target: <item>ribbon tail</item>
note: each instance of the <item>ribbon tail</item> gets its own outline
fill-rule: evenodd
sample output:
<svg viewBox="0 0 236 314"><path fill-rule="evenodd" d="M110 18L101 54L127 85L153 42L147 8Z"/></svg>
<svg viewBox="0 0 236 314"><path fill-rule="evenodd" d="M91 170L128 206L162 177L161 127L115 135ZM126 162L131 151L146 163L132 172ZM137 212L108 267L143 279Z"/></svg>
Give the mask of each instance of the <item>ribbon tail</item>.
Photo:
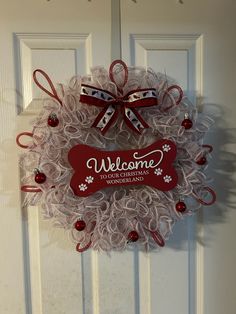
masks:
<svg viewBox="0 0 236 314"><path fill-rule="evenodd" d="M101 133L104 135L117 118L118 116L118 111L113 105L109 105L103 109L98 115L95 120L91 127L94 127L100 129Z"/></svg>
<svg viewBox="0 0 236 314"><path fill-rule="evenodd" d="M163 238L160 233L161 232L155 231L150 231L151 235L154 240L160 247L164 247L165 246L165 242Z"/></svg>
<svg viewBox="0 0 236 314"><path fill-rule="evenodd" d="M125 107L124 110L123 115L124 113L124 120L129 127L130 128L134 131L139 134L141 134L142 130L148 128L149 128L149 126L135 108L129 108Z"/></svg>
<svg viewBox="0 0 236 314"><path fill-rule="evenodd" d="M89 249L92 243L91 239L88 243L89 244L87 244L83 247L82 248L80 247L81 243L78 243L76 246L76 250L81 253Z"/></svg>
<svg viewBox="0 0 236 314"><path fill-rule="evenodd" d="M59 97L57 93L56 89L53 83L50 78L44 71L40 69L36 69L33 73L33 78L36 85L47 94L51 97L55 99L62 105L62 101ZM45 78L51 89L51 91L44 87L39 81L37 77L38 73L39 73Z"/></svg>

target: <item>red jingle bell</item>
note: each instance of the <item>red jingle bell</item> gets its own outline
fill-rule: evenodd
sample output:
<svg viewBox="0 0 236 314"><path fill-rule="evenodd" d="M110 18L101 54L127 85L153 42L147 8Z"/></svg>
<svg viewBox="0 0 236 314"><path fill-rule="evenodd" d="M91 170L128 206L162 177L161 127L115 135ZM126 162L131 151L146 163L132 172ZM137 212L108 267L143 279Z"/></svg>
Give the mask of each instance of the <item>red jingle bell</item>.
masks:
<svg viewBox="0 0 236 314"><path fill-rule="evenodd" d="M182 122L181 125L186 129L190 129L191 128L193 124L191 120L188 118L188 114L185 114L185 118Z"/></svg>
<svg viewBox="0 0 236 314"><path fill-rule="evenodd" d="M177 205L174 207L176 207L176 211L181 212L181 213L186 211L186 204L184 202L180 201L179 202L175 204Z"/></svg>
<svg viewBox="0 0 236 314"><path fill-rule="evenodd" d="M51 113L48 118L48 121L47 122L49 126L54 127L58 126L59 122L59 120L56 115L55 113Z"/></svg>
<svg viewBox="0 0 236 314"><path fill-rule="evenodd" d="M207 161L206 157L204 156L203 156L199 158L196 162L198 165L204 165Z"/></svg>
<svg viewBox="0 0 236 314"><path fill-rule="evenodd" d="M85 229L86 225L85 221L83 220L77 220L74 225L75 229L79 231L83 231Z"/></svg>
<svg viewBox="0 0 236 314"><path fill-rule="evenodd" d="M46 180L46 175L38 170L36 168L35 173L35 182L39 184L43 184Z"/></svg>
<svg viewBox="0 0 236 314"><path fill-rule="evenodd" d="M139 235L138 235L137 231L134 230L132 231L128 234L128 241L131 242L135 242L139 239Z"/></svg>

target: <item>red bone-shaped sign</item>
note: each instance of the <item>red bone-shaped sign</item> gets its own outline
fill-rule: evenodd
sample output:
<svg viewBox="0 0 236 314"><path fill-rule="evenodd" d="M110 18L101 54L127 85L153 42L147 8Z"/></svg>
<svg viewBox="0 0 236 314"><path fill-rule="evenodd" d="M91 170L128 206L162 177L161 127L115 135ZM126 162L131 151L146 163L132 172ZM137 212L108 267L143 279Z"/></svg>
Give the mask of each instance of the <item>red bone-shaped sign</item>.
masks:
<svg viewBox="0 0 236 314"><path fill-rule="evenodd" d="M70 184L75 194L82 197L88 196L93 193L101 189L112 186L125 185L148 185L163 191L167 191L172 189L176 186L178 179L177 174L172 164L176 157L176 147L173 141L162 139L143 149L136 149L124 151L102 151L89 146L80 144L75 146L69 151L68 158L70 163L75 171L72 177Z"/></svg>

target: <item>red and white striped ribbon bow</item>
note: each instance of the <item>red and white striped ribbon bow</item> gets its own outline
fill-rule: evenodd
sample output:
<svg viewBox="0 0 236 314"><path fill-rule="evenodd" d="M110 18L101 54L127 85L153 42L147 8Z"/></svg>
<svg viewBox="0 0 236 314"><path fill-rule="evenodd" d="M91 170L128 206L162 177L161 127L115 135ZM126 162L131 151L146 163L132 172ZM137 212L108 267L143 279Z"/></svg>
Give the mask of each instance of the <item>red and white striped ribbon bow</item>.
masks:
<svg viewBox="0 0 236 314"><path fill-rule="evenodd" d="M157 105L157 94L155 88L151 88L139 89L133 90L123 96L123 91L116 83L113 76L113 70L114 66L118 64L123 66L125 74L124 82L122 86L123 88L127 82L128 76L128 69L125 63L120 60L116 60L111 64L110 69L110 76L111 80L116 84L118 91L120 95L116 95L106 90L100 89L96 87L84 84L81 85L80 101L89 105L95 105L104 109L99 113L92 126L100 129L104 135L111 125L115 122L118 117L120 111L123 117L125 122L128 126L130 128L140 135L142 130L149 127L142 117L135 108L154 106Z"/></svg>

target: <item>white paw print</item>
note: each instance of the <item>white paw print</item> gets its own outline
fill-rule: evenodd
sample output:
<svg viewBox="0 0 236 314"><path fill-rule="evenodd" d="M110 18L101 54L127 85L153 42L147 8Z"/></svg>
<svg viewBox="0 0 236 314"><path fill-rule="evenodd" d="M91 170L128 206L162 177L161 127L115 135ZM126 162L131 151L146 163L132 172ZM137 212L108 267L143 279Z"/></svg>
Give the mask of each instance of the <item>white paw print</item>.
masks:
<svg viewBox="0 0 236 314"><path fill-rule="evenodd" d="M80 184L79 187L80 191L85 191L87 189L87 185L85 184Z"/></svg>
<svg viewBox="0 0 236 314"><path fill-rule="evenodd" d="M161 168L157 168L154 170L154 174L158 176L162 174L163 170Z"/></svg>
<svg viewBox="0 0 236 314"><path fill-rule="evenodd" d="M164 181L168 183L171 181L172 181L172 177L167 175L163 177Z"/></svg>
<svg viewBox="0 0 236 314"><path fill-rule="evenodd" d="M85 180L85 182L89 183L87 184L93 183L94 177L90 176L87 176Z"/></svg>
<svg viewBox="0 0 236 314"><path fill-rule="evenodd" d="M171 149L170 145L166 144L165 143L162 147L163 151L167 152L171 150Z"/></svg>

